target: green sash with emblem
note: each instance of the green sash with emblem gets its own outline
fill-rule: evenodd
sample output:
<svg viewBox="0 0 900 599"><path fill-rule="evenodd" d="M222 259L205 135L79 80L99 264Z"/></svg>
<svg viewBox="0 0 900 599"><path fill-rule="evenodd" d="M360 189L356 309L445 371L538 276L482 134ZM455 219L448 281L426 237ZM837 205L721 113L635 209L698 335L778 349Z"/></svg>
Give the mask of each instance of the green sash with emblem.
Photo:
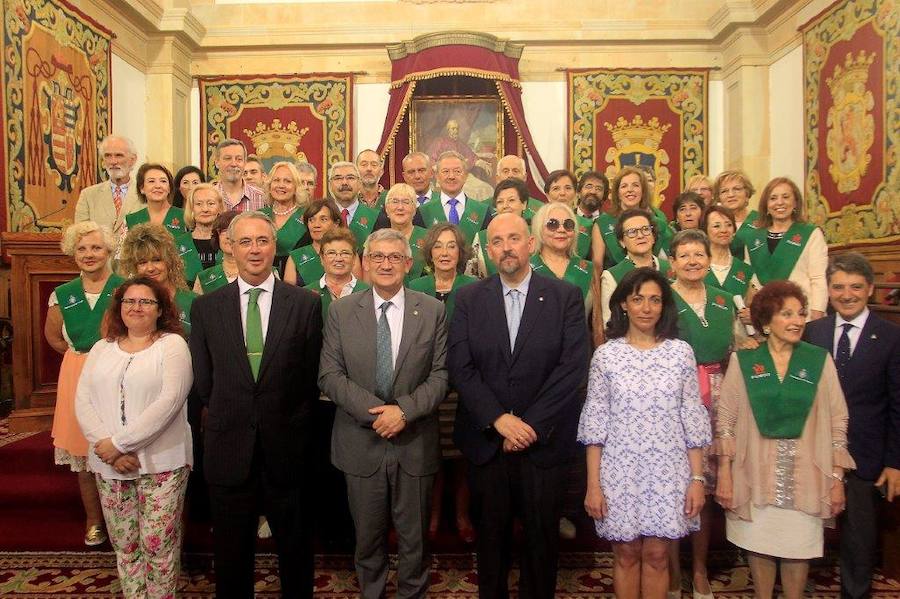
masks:
<svg viewBox="0 0 900 599"><path fill-rule="evenodd" d="M295 269L305 285L314 283L320 279L324 274L324 269L320 257L316 252L312 244L293 250L289 254L294 263Z"/></svg>
<svg viewBox="0 0 900 599"><path fill-rule="evenodd" d="M184 214L182 209L175 206L170 206L161 224L172 234L182 233L187 232L184 219ZM127 227L131 228L139 224L150 222L150 217L148 207L128 214L125 217Z"/></svg>
<svg viewBox="0 0 900 599"><path fill-rule="evenodd" d="M751 280L754 274L753 268L737 258L732 257L731 267L725 278L724 282L720 283L710 269L705 278L705 283L710 286L717 287L725 291L732 297L736 295L745 296Z"/></svg>
<svg viewBox="0 0 900 599"><path fill-rule="evenodd" d="M321 299L322 312L323 322L327 317L329 307L333 300L332 294L328 288L320 286L320 279L304 287L304 288L319 294ZM357 280L353 287L352 293L363 291L369 289L369 285L358 279Z"/></svg>
<svg viewBox="0 0 900 599"><path fill-rule="evenodd" d="M76 352L83 353L88 352L100 338L100 329L104 314L109 305L113 292L125 279L118 275L111 274L104 286L93 308L89 304L85 295L82 280L80 276L55 288L55 292L67 334Z"/></svg>
<svg viewBox="0 0 900 599"><path fill-rule="evenodd" d="M488 246L487 229L478 232L479 247L485 266L487 276L491 276L497 273L498 271L496 266L490 258L488 251Z"/></svg>
<svg viewBox="0 0 900 599"><path fill-rule="evenodd" d="M407 283L421 276L425 266L425 262L422 250L424 243L425 236L427 235L427 229L415 225L409 239L409 244L412 255L413 263L409 273L405 276L405 282Z"/></svg>
<svg viewBox="0 0 900 599"><path fill-rule="evenodd" d="M193 241L191 233L187 232L183 233L174 233L173 235L177 252L183 263L185 268L185 278L189 285L193 285L198 274L203 270L203 266Z"/></svg>
<svg viewBox="0 0 900 599"><path fill-rule="evenodd" d="M220 263L201 271L197 276L204 294L207 294L228 284L228 280L222 264Z"/></svg>
<svg viewBox="0 0 900 599"><path fill-rule="evenodd" d="M481 228L488 212L489 205L468 197L459 215L460 220L458 225L467 244L471 245L476 235ZM419 210L427 229L435 224L448 222L443 205L440 200L440 192L436 192L437 200L433 194L432 199L421 206ZM461 207L457 206L458 212Z"/></svg>
<svg viewBox="0 0 900 599"><path fill-rule="evenodd" d="M732 255L733 255L743 260L745 257L745 248L751 244L753 236L757 229L755 223L759 216L757 210L751 210L737 231L730 245Z"/></svg>
<svg viewBox="0 0 900 599"><path fill-rule="evenodd" d="M527 208L532 214L536 213L539 209L545 205L545 203L539 199L533 197L529 197L527 203Z"/></svg>
<svg viewBox="0 0 900 599"><path fill-rule="evenodd" d="M653 250L654 255L659 255L661 250L667 253L670 252L671 242L674 237L675 232L669 225L668 219L662 211L657 207L653 207L651 211L654 215L657 232Z"/></svg>
<svg viewBox="0 0 900 599"><path fill-rule="evenodd" d="M764 228L756 229L748 246L748 251L751 263L759 280L763 285L773 280L787 280L794 268L810 236L816 228L813 224L794 222L777 245L774 252L770 253L768 248L767 239L768 230Z"/></svg>
<svg viewBox="0 0 900 599"><path fill-rule="evenodd" d="M288 218L277 232L276 239L276 256L286 256L296 247L298 243L307 231L307 227L302 220L302 212L298 207ZM269 216L274 222L275 216L271 206L266 206L261 211Z"/></svg>
<svg viewBox="0 0 900 599"><path fill-rule="evenodd" d="M192 303L197 296L194 292L183 289L177 289L175 295L176 308L179 313L179 318L184 328L185 336L189 336L191 331L191 323L190 319Z"/></svg>
<svg viewBox="0 0 900 599"><path fill-rule="evenodd" d="M347 225L356 238L359 247L362 247L365 241L372 231L376 223L379 211L360 202L357 207L352 219Z"/></svg>
<svg viewBox="0 0 900 599"><path fill-rule="evenodd" d="M621 282L625 275L635 269L635 266L631 259L626 258L613 267L608 269L617 284ZM667 260L658 258L655 259L658 265L658 270L671 282L674 278L674 272Z"/></svg>
<svg viewBox="0 0 900 599"><path fill-rule="evenodd" d="M753 415L760 433L765 437L786 439L797 438L801 435L807 418L812 406L827 355L826 349L800 341L793 350L784 379L779 382L776 369L767 344L762 344L757 349L737 351L737 355Z"/></svg>
<svg viewBox="0 0 900 599"><path fill-rule="evenodd" d="M591 249L591 237L594 219L576 214L576 225L578 236L577 235L576 255L585 258L590 258L589 253Z"/></svg>
<svg viewBox="0 0 900 599"><path fill-rule="evenodd" d="M673 293L678 315L679 338L688 343L693 349L698 365L725 361L733 342L733 331L735 310L732 299L724 290L706 284L706 303L702 320L677 292Z"/></svg>
<svg viewBox="0 0 900 599"><path fill-rule="evenodd" d="M616 217L610 214L603 212L594 221L594 226L598 226L605 246L603 269L609 269L623 261L626 257L626 253L616 237L615 232Z"/></svg>
<svg viewBox="0 0 900 599"><path fill-rule="evenodd" d="M590 290L592 262L588 261L577 256L573 256L570 260L562 279L577 286L581 291L584 300ZM532 256L530 261L534 272L541 275L553 278L557 278L555 274L544 262L539 253Z"/></svg>
<svg viewBox="0 0 900 599"><path fill-rule="evenodd" d="M477 279L464 275L457 275L454 280L451 290L445 300L446 321L449 324L453 314L455 303L455 296L458 289L466 285L477 282ZM437 296L435 276L431 275L427 275L411 281L408 285L410 289L424 293L433 297Z"/></svg>

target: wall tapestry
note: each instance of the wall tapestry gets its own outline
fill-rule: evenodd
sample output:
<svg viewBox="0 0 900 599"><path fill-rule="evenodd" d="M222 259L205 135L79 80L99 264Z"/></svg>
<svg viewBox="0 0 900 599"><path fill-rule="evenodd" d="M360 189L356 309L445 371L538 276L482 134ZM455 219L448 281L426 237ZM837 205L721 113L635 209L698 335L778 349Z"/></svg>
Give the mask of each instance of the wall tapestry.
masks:
<svg viewBox="0 0 900 599"><path fill-rule="evenodd" d="M102 168L96 147L111 128L111 33L65 0L3 0L2 67L2 130L0 134L0 179L5 199L0 208L0 230L15 232L56 231L72 221L78 197L82 189L101 180Z"/></svg>
<svg viewBox="0 0 900 599"><path fill-rule="evenodd" d="M569 132L568 164L578 177L589 170L605 172L610 178L624 165L641 166L654 171L656 180L654 204L669 212L673 199L681 192L683 183L696 174L705 173L707 158L708 70L579 69L567 71L568 92Z"/></svg>
<svg viewBox="0 0 900 599"><path fill-rule="evenodd" d="M352 126L353 75L348 73L319 73L309 74L254 76L225 76L200 79L201 113L201 167L209 177L216 177L213 153L218 142L229 137L244 141L249 152L259 156L267 170L278 161L305 161L314 165L319 173L315 197L325 196L324 183L328 166L339 161L352 160Z"/></svg>
<svg viewBox="0 0 900 599"><path fill-rule="evenodd" d="M896 3L890 0L846 0L834 4L803 27L805 116L806 202L810 219L822 227L831 245L880 244L900 239L900 180L897 151L900 146L900 106L897 95L900 85L900 23Z"/></svg>

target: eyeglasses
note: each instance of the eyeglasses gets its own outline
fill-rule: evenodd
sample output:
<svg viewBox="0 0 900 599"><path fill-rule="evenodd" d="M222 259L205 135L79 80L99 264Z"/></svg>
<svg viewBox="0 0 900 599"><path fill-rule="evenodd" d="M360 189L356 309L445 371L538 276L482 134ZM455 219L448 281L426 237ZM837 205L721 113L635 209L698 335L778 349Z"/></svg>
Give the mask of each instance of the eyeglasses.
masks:
<svg viewBox="0 0 900 599"><path fill-rule="evenodd" d="M733 187L725 188L720 190L720 196L724 196L734 194L738 194L744 192L746 188L742 185L737 185Z"/></svg>
<svg viewBox="0 0 900 599"><path fill-rule="evenodd" d="M566 219L562 222L558 219L552 218L547 221L545 226L549 231L554 232L558 230L561 225L566 232L571 232L575 230L575 224L574 220L570 219Z"/></svg>
<svg viewBox="0 0 900 599"><path fill-rule="evenodd" d="M377 264L383 263L386 258L391 264L397 265L401 263L408 258L403 254L398 253L384 254L385 253L376 253L368 254L368 258L373 262Z"/></svg>
<svg viewBox="0 0 900 599"><path fill-rule="evenodd" d="M414 204L413 200L409 199L397 198L392 198L385 203L388 205L394 206L405 205L412 205Z"/></svg>
<svg viewBox="0 0 900 599"><path fill-rule="evenodd" d="M626 229L623 232L626 237L631 238L635 238L639 236L647 236L652 235L653 229L650 225L645 225L645 226Z"/></svg>
<svg viewBox="0 0 900 599"><path fill-rule="evenodd" d="M273 241L269 238L265 237L261 237L254 240L249 238L242 238L237 241L238 246L244 249L249 249L255 244L258 248L262 249L268 247Z"/></svg>
<svg viewBox="0 0 900 599"><path fill-rule="evenodd" d="M128 308L134 308L135 306L139 306L142 308L154 306L159 304L158 300L146 298L125 298L120 301L122 305Z"/></svg>
<svg viewBox="0 0 900 599"><path fill-rule="evenodd" d="M601 184L585 183L582 187L582 191L587 192L604 190L605 186Z"/></svg>
<svg viewBox="0 0 900 599"><path fill-rule="evenodd" d="M353 256L353 252L348 250L336 251L338 250L327 250L323 252L323 256L331 260L334 260L338 258L344 259L348 259Z"/></svg>
<svg viewBox="0 0 900 599"><path fill-rule="evenodd" d="M453 175L460 176L464 173L464 169L460 168L450 169L446 168L439 171L442 176L446 176Z"/></svg>
<svg viewBox="0 0 900 599"><path fill-rule="evenodd" d="M336 175L331 178L332 181L342 182L343 181L352 182L358 180L358 177L355 175Z"/></svg>

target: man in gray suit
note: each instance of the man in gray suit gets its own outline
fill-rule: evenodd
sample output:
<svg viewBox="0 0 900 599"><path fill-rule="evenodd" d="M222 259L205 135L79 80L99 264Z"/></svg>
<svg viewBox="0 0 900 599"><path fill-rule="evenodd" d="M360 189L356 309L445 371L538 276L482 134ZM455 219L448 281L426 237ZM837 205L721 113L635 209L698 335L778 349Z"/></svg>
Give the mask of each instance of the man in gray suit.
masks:
<svg viewBox="0 0 900 599"><path fill-rule="evenodd" d="M109 228L117 238L122 234L125 215L141 208L135 183L131 180L131 172L136 160L136 153L132 141L126 138L110 135L103 139L99 146L102 162L109 179L83 189L76 205L74 222L91 220Z"/></svg>
<svg viewBox="0 0 900 599"><path fill-rule="evenodd" d="M398 541L398 597L423 597L427 593L429 573L426 546L432 484L440 463L438 407L447 390L445 315L443 304L430 296L404 288L402 283L412 264L410 245L402 234L389 228L374 232L365 242L363 266L372 281L372 289L336 300L329 308L319 370L319 387L338 407L332 434L332 464L345 473L350 507L356 529L355 563L363 597L375 599L383 596L388 572L387 539L391 514Z"/></svg>

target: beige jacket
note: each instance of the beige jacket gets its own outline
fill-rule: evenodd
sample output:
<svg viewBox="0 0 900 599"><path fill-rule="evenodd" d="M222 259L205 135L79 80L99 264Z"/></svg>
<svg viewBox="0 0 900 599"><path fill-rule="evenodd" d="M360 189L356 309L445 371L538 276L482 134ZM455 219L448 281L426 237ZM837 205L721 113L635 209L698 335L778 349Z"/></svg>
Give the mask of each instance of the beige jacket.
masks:
<svg viewBox="0 0 900 599"><path fill-rule="evenodd" d="M76 206L74 222L80 222L90 220L109 227L118 240L124 232L124 220L126 214L140 210L144 207L138 198L136 181L133 177L128 184L128 190L123 201L122 209L118 215L116 214L110 181L103 181L82 190Z"/></svg>

